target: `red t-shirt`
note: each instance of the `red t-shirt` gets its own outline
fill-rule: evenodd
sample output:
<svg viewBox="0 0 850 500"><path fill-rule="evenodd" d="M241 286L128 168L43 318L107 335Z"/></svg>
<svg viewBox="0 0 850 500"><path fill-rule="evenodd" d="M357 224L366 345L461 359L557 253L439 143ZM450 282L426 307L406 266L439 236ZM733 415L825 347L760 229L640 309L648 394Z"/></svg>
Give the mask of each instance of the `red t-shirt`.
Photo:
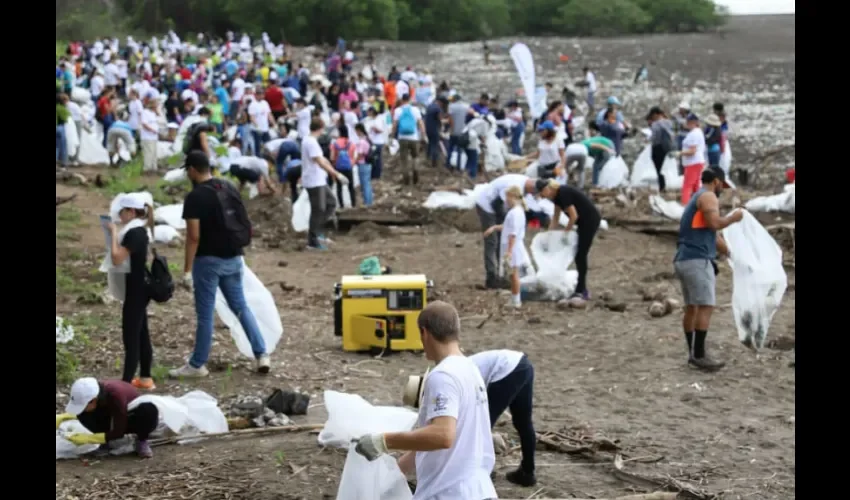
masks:
<svg viewBox="0 0 850 500"><path fill-rule="evenodd" d="M265 99L268 103L271 111L276 112L281 112L285 110L284 101L284 95L282 91L279 87L275 86L270 86L265 93Z"/></svg>
<svg viewBox="0 0 850 500"><path fill-rule="evenodd" d="M186 68L184 67L182 68L181 68L179 72L183 80L188 80L192 77L192 72Z"/></svg>
<svg viewBox="0 0 850 500"><path fill-rule="evenodd" d="M109 108L110 101L109 97L103 96L98 100L97 104L98 112L101 117L106 115L109 111L108 106Z"/></svg>

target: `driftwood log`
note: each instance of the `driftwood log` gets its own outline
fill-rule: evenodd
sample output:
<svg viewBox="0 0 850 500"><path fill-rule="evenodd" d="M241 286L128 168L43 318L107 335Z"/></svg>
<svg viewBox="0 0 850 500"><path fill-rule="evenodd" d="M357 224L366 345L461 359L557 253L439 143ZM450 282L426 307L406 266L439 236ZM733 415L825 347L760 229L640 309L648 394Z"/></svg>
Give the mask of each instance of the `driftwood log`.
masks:
<svg viewBox="0 0 850 500"><path fill-rule="evenodd" d="M75 194L65 197L56 196L56 205L57 207L63 204L73 201L77 196L76 192Z"/></svg>

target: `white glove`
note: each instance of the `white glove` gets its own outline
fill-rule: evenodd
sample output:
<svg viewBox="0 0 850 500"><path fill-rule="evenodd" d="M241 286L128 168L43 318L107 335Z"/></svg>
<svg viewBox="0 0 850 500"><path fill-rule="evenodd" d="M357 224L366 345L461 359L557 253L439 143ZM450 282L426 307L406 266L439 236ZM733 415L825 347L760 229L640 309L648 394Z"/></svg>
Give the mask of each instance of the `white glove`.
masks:
<svg viewBox="0 0 850 500"><path fill-rule="evenodd" d="M337 172L335 175L336 178L341 185L348 185L349 181L347 177L346 177L341 173Z"/></svg>
<svg viewBox="0 0 850 500"><path fill-rule="evenodd" d="M190 290L193 288L193 281L192 274L189 272L185 272L182 281L182 285L186 288Z"/></svg>
<svg viewBox="0 0 850 500"><path fill-rule="evenodd" d="M370 461L373 461L382 455L388 452L383 434L368 434L360 437L357 441L355 451L366 458Z"/></svg>

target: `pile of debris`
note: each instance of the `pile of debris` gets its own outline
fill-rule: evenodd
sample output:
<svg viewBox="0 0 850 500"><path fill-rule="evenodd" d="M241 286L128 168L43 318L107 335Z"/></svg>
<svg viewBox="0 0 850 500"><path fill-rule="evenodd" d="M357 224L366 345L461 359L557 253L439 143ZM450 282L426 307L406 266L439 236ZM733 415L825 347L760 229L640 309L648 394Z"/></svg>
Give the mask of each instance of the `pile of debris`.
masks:
<svg viewBox="0 0 850 500"><path fill-rule="evenodd" d="M298 392L276 389L265 401L261 396L251 395L236 396L231 402L227 413L230 430L250 428L279 427L294 425L290 416L301 415L306 415L311 395Z"/></svg>

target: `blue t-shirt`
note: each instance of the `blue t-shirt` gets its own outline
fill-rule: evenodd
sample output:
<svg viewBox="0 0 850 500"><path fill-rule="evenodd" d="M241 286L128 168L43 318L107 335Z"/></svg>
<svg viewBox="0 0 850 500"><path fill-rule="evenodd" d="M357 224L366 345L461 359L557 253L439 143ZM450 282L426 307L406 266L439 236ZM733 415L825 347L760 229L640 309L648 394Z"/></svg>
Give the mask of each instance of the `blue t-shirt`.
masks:
<svg viewBox="0 0 850 500"><path fill-rule="evenodd" d="M233 77L233 76L236 72L238 69L238 63L233 60L229 60L225 65L225 71L228 76L229 77Z"/></svg>
<svg viewBox="0 0 850 500"><path fill-rule="evenodd" d="M215 93L219 101L222 105L222 110L225 116L229 116L230 104L229 94L225 88L221 86L219 86L215 89Z"/></svg>

